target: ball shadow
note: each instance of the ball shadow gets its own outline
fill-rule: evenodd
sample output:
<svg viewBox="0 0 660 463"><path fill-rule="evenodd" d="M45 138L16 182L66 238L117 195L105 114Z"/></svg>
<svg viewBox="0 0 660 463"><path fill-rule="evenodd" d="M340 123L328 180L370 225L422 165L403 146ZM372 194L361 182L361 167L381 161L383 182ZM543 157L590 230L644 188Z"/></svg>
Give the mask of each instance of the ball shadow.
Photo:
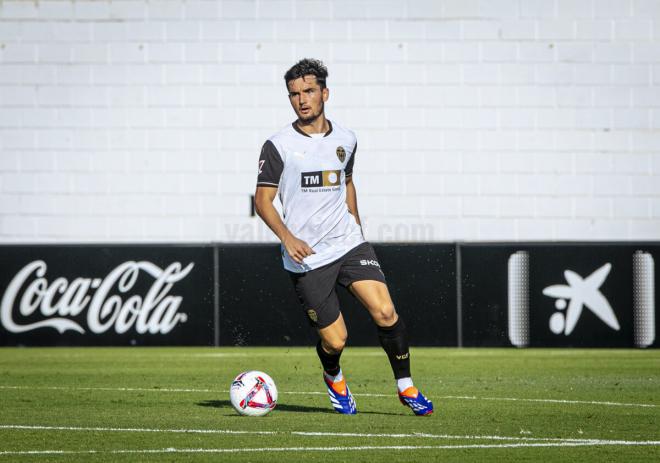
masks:
<svg viewBox="0 0 660 463"><path fill-rule="evenodd" d="M314 407L297 405L293 405L278 403L275 409L285 411L308 413L335 413L334 411L326 408ZM196 405L204 407L221 408L232 408L231 402L228 400L208 400L201 402L197 402Z"/></svg>
<svg viewBox="0 0 660 463"><path fill-rule="evenodd" d="M301 413L320 413L337 414L332 408L325 408L309 406L285 404L278 403L275 409L277 410ZM222 409L226 408L233 409L230 400L208 400L196 403L197 406ZM358 411L358 414L365 414L386 415L399 416L402 414L385 412L363 411Z"/></svg>

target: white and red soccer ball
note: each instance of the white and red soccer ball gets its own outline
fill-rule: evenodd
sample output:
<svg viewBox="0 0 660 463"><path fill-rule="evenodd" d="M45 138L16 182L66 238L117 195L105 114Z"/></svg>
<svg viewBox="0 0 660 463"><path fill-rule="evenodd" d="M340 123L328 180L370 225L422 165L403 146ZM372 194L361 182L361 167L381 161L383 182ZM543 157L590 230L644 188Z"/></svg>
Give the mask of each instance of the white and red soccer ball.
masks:
<svg viewBox="0 0 660 463"><path fill-rule="evenodd" d="M238 375L233 381L230 388L230 400L232 405L237 412L242 415L253 416L263 416L267 414L276 406L278 394L276 386L274 382L270 376L260 371L247 371Z"/></svg>

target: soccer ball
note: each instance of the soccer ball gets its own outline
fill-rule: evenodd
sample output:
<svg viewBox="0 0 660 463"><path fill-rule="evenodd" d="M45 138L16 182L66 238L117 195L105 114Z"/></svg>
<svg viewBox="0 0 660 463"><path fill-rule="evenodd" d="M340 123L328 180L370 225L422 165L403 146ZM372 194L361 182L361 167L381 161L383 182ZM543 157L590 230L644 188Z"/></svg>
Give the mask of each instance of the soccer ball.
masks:
<svg viewBox="0 0 660 463"><path fill-rule="evenodd" d="M237 412L242 415L253 416L263 416L267 414L276 406L278 394L276 386L274 382L270 376L260 371L248 371L240 374L233 380L230 390L230 400L232 405Z"/></svg>

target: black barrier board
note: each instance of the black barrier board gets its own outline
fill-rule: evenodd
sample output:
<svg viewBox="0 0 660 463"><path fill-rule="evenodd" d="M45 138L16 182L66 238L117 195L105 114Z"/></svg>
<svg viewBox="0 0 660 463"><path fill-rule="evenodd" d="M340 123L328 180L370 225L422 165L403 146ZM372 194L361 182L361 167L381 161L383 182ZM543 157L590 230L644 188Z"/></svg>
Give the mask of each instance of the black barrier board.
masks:
<svg viewBox="0 0 660 463"><path fill-rule="evenodd" d="M315 345L317 337L315 331L311 328L296 296L288 273L283 269L279 245L237 245L219 247L220 345ZM434 244L375 244L374 248L387 280L389 289L397 310L404 319L408 329L411 346L456 346L456 301L455 246ZM378 346L377 331L368 313L347 290L338 287L340 304L349 332L348 346Z"/></svg>
<svg viewBox="0 0 660 463"><path fill-rule="evenodd" d="M310 345L315 344L315 335L310 328L295 294L289 275L283 268L279 245L270 244L242 245L222 245L218 247L219 262L218 286L219 290L220 324L219 345L254 346Z"/></svg>
<svg viewBox="0 0 660 463"><path fill-rule="evenodd" d="M657 244L629 243L595 244L521 244L466 244L460 246L462 269L462 288L463 338L465 346L572 347L654 347L658 345L657 339L658 323L655 306L655 289L658 285L658 273L654 268L660 257L660 248Z"/></svg>
<svg viewBox="0 0 660 463"><path fill-rule="evenodd" d="M209 246L190 246L52 245L0 246L0 289L1 295L0 320L0 345L53 346L159 345L213 345L213 248Z"/></svg>
<svg viewBox="0 0 660 463"><path fill-rule="evenodd" d="M432 243L421 244L375 244L374 247L387 279L388 287L397 310L405 321L412 346L457 346L456 285L456 267L455 244Z"/></svg>
<svg viewBox="0 0 660 463"><path fill-rule="evenodd" d="M457 342L456 320L456 303L455 246L439 244L386 244L380 243L373 246L386 279L389 291L397 311L404 321L406 325L411 346L455 346ZM346 321L349 333L348 345L379 346L377 330L367 311L346 289L339 288L338 292L343 315Z"/></svg>
<svg viewBox="0 0 660 463"><path fill-rule="evenodd" d="M97 345L243 345L313 345L317 338L298 302L287 272L282 267L279 245L271 244L212 245L0 245L0 345L54 346ZM657 347L656 291L659 284L655 263L660 260L660 243L551 243L395 244L374 244L396 308L407 324L412 346ZM366 310L344 288L338 288L341 306L349 331L349 346L378 346L376 330Z"/></svg>

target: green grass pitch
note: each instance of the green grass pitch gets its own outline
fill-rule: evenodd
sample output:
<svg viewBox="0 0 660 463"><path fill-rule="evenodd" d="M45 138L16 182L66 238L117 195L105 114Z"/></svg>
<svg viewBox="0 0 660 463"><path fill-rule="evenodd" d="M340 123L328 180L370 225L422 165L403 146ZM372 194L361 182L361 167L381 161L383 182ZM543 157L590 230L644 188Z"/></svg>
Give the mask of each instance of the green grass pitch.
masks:
<svg viewBox="0 0 660 463"><path fill-rule="evenodd" d="M414 382L433 400L437 412L427 417L416 417L398 402L387 359L379 348L347 348L341 363L358 405L357 416L344 416L333 413L321 379L321 372L314 348L0 348L0 462L216 461L249 462L317 462L512 461L660 461L660 350L488 349L412 348ZM270 415L260 418L238 416L228 402L228 388L234 376L246 369L260 369L272 375L279 389L278 406Z"/></svg>

